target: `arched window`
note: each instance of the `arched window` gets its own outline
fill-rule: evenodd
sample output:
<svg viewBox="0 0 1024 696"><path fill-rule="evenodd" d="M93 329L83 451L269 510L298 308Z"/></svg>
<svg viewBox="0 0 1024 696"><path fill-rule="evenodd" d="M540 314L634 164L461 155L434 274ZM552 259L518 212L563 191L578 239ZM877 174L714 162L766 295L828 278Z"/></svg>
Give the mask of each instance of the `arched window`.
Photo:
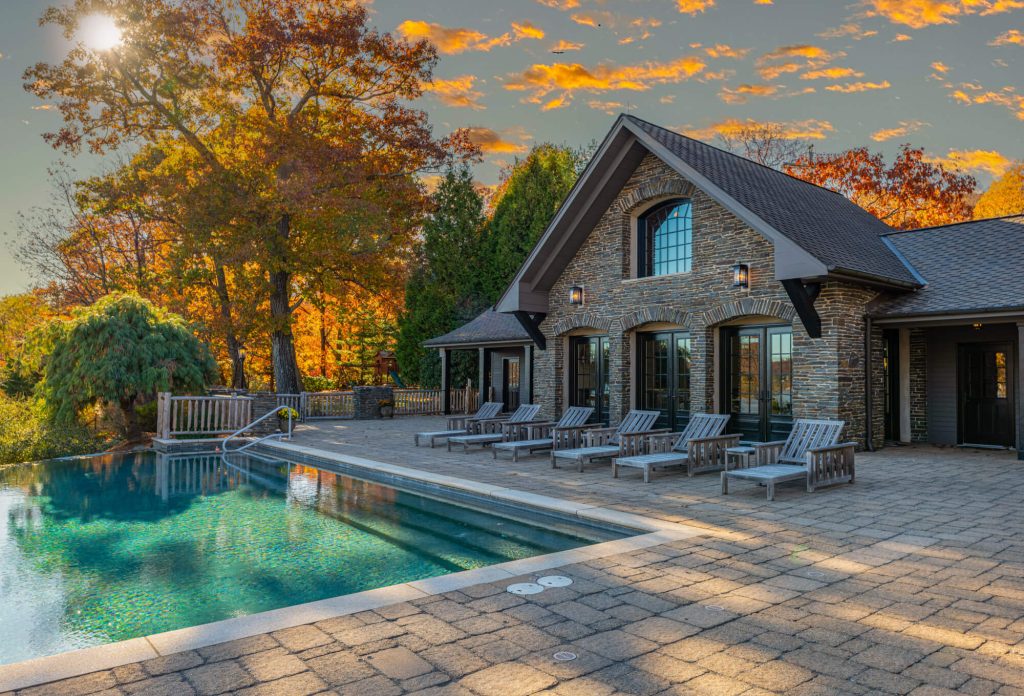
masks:
<svg viewBox="0 0 1024 696"><path fill-rule="evenodd" d="M692 254L692 208L690 199L675 199L658 205L645 213L638 221L638 253L637 276L642 277L688 272L691 270Z"/></svg>

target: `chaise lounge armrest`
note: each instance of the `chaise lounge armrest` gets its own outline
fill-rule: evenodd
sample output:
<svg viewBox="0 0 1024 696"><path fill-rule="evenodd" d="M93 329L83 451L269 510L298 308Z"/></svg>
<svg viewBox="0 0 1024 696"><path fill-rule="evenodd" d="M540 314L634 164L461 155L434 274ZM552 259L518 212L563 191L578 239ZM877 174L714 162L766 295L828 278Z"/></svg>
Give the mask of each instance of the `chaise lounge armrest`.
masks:
<svg viewBox="0 0 1024 696"><path fill-rule="evenodd" d="M611 438L617 431L617 427L601 427L597 428L590 428L586 429L583 435L583 439L587 447L608 445Z"/></svg>
<svg viewBox="0 0 1024 696"><path fill-rule="evenodd" d="M571 426L557 427L553 427L549 433L552 438L553 444L553 449L557 450L566 449L575 449L583 446L585 438L587 432L594 429L594 424L590 423Z"/></svg>
<svg viewBox="0 0 1024 696"><path fill-rule="evenodd" d="M855 457L856 443L848 442L822 447L807 450L808 490L812 492L815 486L844 482L853 482L855 478Z"/></svg>
<svg viewBox="0 0 1024 696"><path fill-rule="evenodd" d="M662 453L671 451L675 442L679 437L681 433L667 432L648 434L647 439L647 453Z"/></svg>
<svg viewBox="0 0 1024 696"><path fill-rule="evenodd" d="M532 438L532 429L537 425L542 423L542 421L533 421L514 423L506 421L500 424L500 427L503 437L507 441L514 441Z"/></svg>
<svg viewBox="0 0 1024 696"><path fill-rule="evenodd" d="M650 437L662 434L668 435L672 435L671 431L668 427L659 429L619 433L619 456L624 457L640 455L647 453L647 445Z"/></svg>
<svg viewBox="0 0 1024 696"><path fill-rule="evenodd" d="M555 421L545 421L537 421L524 424L526 431L526 439L539 439L549 437L551 430L558 423Z"/></svg>
<svg viewBox="0 0 1024 696"><path fill-rule="evenodd" d="M779 441L775 441L760 443L754 443L751 445L755 450L755 465L759 466L777 463L778 457L786 443L785 439Z"/></svg>

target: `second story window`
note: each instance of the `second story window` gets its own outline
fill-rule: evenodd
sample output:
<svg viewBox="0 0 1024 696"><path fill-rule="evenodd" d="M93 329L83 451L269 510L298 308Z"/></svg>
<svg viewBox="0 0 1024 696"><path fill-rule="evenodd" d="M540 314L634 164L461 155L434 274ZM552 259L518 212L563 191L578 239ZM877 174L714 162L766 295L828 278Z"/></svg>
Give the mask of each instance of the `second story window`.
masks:
<svg viewBox="0 0 1024 696"><path fill-rule="evenodd" d="M638 277L645 277L687 272L691 271L692 255L692 216L691 201L687 199L677 199L657 205L638 219Z"/></svg>

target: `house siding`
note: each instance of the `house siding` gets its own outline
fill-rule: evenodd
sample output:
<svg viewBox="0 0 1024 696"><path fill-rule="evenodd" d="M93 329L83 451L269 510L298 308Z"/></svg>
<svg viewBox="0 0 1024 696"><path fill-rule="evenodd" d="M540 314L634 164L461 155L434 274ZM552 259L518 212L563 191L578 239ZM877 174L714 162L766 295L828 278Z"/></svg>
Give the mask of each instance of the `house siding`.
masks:
<svg viewBox="0 0 1024 696"><path fill-rule="evenodd" d="M633 404L635 333L646 324L679 325L689 330L692 341L691 412L716 411L716 339L720 325L766 316L766 323L791 323L793 327L793 393L795 417L838 418L847 421L846 439L864 442L865 307L877 294L871 290L836 282L825 283L815 305L822 320L822 339L809 338L781 284L774 279L774 251L771 243L651 154L639 165L551 289L549 312L541 326L549 349L535 353L534 394L547 416L554 417L566 406L564 358L569 333L593 328L608 334L610 347L610 419L616 423ZM635 215L669 196L690 196L693 208L693 269L690 273L631 280ZM749 290L732 287L732 266L739 261L751 265ZM567 304L569 287L583 284L587 302L581 307Z"/></svg>

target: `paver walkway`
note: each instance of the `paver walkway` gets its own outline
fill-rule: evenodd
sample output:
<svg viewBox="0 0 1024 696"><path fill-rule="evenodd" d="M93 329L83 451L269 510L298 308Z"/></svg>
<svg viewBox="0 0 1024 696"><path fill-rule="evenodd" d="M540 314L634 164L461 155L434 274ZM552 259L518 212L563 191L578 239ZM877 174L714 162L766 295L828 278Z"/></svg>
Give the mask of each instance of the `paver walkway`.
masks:
<svg viewBox="0 0 1024 696"><path fill-rule="evenodd" d="M645 486L636 475L613 480L607 466L586 471L552 470L545 457L494 462L489 452L464 454L412 447L412 431L435 429L440 420L420 418L368 423L342 422L302 428L297 443L553 496L589 502L704 527L708 535L548 571L573 577L575 584L522 598L505 593L505 584L488 584L24 690L18 694L357 694L361 696L413 693L432 696L558 694L844 694L848 693L977 694L1024 694L1024 464L1005 453L904 447L857 455L857 483L805 494L799 486L780 486L775 503L765 502L763 489L738 485L729 497L718 496L718 477L663 474ZM562 663L553 657L564 650L578 657Z"/></svg>

